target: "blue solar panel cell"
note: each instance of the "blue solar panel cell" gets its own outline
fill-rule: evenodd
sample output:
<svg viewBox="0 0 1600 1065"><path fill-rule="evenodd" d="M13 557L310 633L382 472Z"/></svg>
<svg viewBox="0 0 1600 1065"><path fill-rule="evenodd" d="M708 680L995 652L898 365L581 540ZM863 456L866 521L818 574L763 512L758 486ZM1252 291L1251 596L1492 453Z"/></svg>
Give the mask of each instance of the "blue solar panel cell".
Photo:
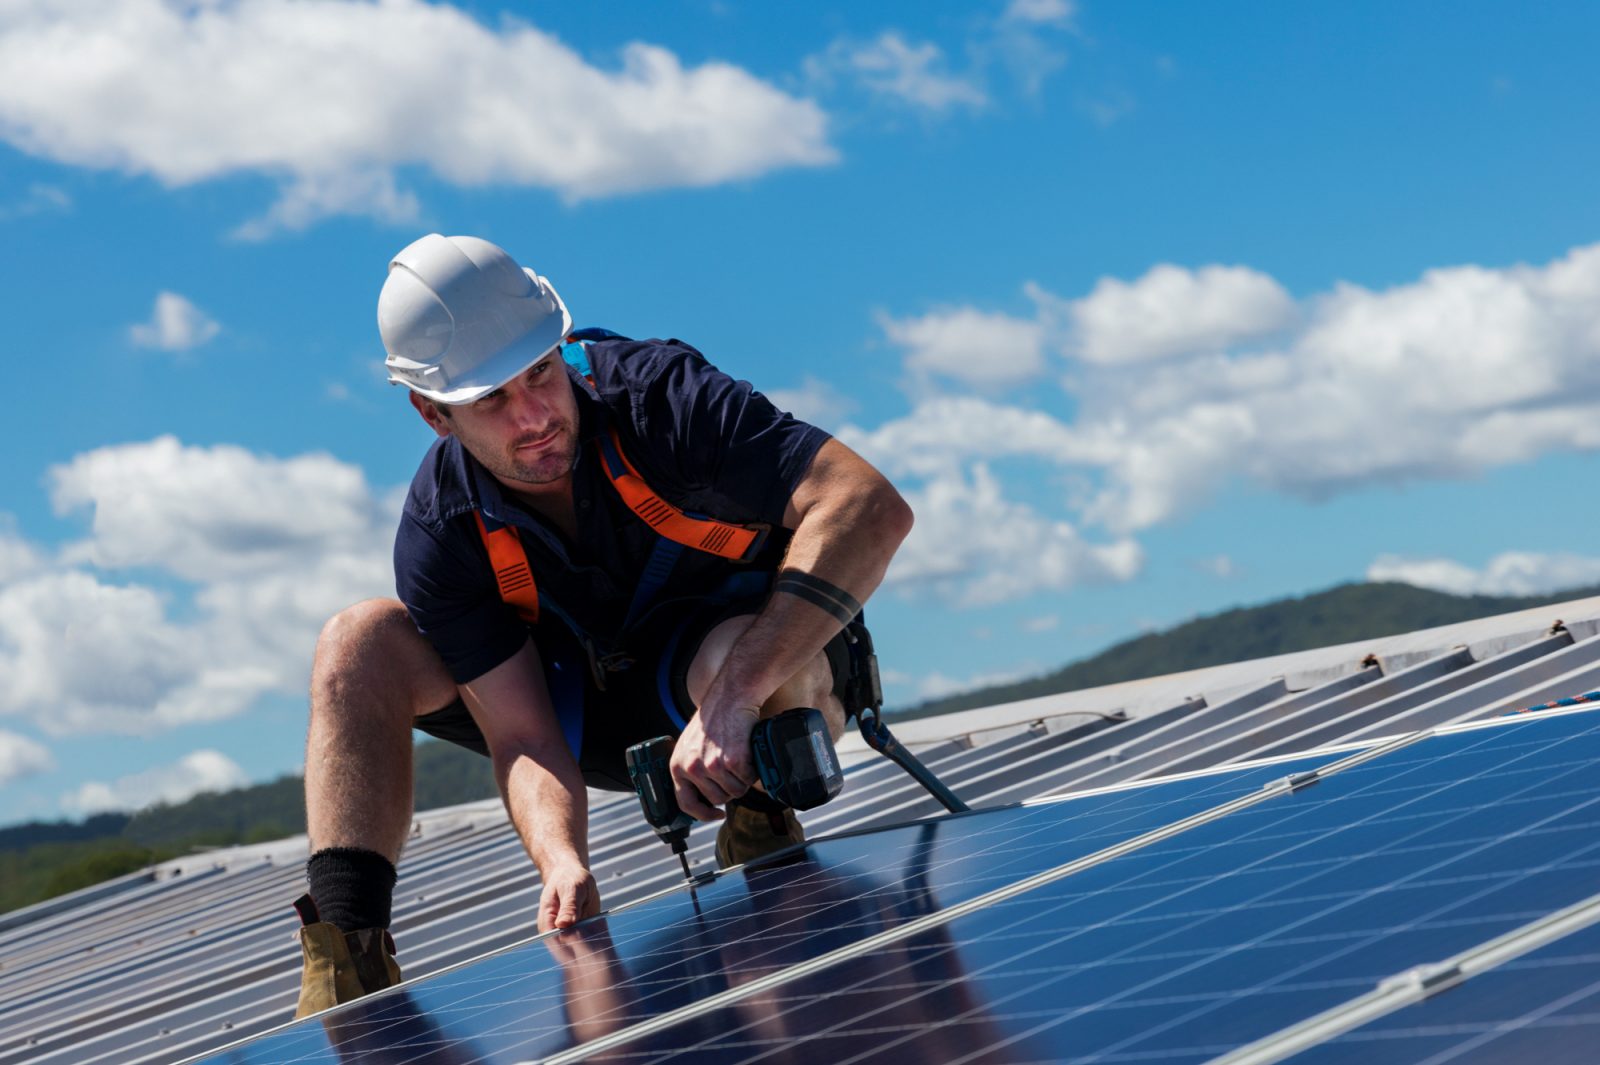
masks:
<svg viewBox="0 0 1600 1065"><path fill-rule="evenodd" d="M1285 1060L1293 1065L1340 1065L1357 1060L1365 1065L1411 1065L1423 1062L1458 1065L1500 1065L1507 1062L1537 1062L1541 1065L1591 1065L1600 1055L1600 926L1591 926L1432 996Z"/></svg>
<svg viewBox="0 0 1600 1065"><path fill-rule="evenodd" d="M917 1047L939 1060L1204 1061L1366 991L1390 974L1461 951L1593 892L1600 847L1600 717L1589 713L1435 738L1328 778L1298 794L1271 799L1126 857L1094 867L949 923L883 955L851 961L637 1042L597 1060L727 1062L785 1060L903 1061ZM947 995L956 984L971 998L968 1010L949 1010Z"/></svg>
<svg viewBox="0 0 1600 1065"><path fill-rule="evenodd" d="M1317 758L1043 805L992 811L814 844L800 861L726 876L691 892L679 891L554 938L528 943L456 970L352 1004L319 1020L298 1024L204 1060L232 1065L273 1062L515 1062L550 1054L732 989L952 905L1258 790L1271 779L1330 760ZM956 988L910 1004L911 1013L945 1015L966 992ZM693 1023L660 1035L668 1048L712 1030ZM894 968L902 955L891 951L867 966L872 972ZM816 986L825 991L833 978L823 974ZM936 967L935 952L921 952Z"/></svg>

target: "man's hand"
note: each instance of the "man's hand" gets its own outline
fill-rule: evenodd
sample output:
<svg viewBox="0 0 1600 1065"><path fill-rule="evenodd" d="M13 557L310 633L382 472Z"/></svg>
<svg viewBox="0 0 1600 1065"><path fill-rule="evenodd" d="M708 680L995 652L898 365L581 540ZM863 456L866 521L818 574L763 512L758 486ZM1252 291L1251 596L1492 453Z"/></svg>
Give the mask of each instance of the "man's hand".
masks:
<svg viewBox="0 0 1600 1065"><path fill-rule="evenodd" d="M709 700L695 715L676 742L670 764L678 806L697 821L720 820L724 815L717 807L744 794L756 779L751 749L751 735L759 716L759 707L732 705L719 707Z"/></svg>
<svg viewBox="0 0 1600 1065"><path fill-rule="evenodd" d="M589 870L582 865L571 863L552 868L545 876L537 913L537 929L541 933L557 928L566 928L585 918L593 916L600 912L600 895L596 884Z"/></svg>

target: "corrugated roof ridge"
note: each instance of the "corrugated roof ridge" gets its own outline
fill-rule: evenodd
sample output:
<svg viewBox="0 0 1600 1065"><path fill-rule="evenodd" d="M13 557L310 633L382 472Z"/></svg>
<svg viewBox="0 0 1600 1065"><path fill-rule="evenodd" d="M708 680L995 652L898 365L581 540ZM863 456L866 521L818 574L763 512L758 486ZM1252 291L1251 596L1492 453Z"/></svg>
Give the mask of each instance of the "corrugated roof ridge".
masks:
<svg viewBox="0 0 1600 1065"><path fill-rule="evenodd" d="M1209 703L1221 702L1274 676L1283 676L1291 691L1303 690L1358 670L1370 654L1377 657L1386 672L1393 672L1465 645L1477 659L1489 657L1511 644L1529 641L1547 633L1555 620L1561 620L1577 640L1600 630L1600 595L1426 629L1067 692L930 717L891 723L897 738L910 747L1013 727L1039 720L1125 711L1133 718L1164 709L1188 696L1203 695ZM849 734L840 744L841 756L858 756L864 743Z"/></svg>

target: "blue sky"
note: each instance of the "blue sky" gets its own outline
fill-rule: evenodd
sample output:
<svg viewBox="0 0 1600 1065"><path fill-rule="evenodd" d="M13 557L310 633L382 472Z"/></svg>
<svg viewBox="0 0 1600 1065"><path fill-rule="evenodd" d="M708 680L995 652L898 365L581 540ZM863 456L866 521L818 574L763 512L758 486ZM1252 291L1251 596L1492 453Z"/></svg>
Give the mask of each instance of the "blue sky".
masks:
<svg viewBox="0 0 1600 1065"><path fill-rule="evenodd" d="M1050 668L1156 625L1371 576L1464 591L1528 593L1600 581L1590 480L1600 436L1600 205L1593 5L1065 3L802 5L678 2L594 5L98 0L7 5L0 24L0 243L11 396L0 526L0 820L75 815L299 769L310 649L321 619L350 600L393 591L387 561L397 500L431 434L381 376L373 307L388 256L425 231L484 235L553 280L581 323L686 340L878 462L918 508L918 527L869 611L895 703Z"/></svg>

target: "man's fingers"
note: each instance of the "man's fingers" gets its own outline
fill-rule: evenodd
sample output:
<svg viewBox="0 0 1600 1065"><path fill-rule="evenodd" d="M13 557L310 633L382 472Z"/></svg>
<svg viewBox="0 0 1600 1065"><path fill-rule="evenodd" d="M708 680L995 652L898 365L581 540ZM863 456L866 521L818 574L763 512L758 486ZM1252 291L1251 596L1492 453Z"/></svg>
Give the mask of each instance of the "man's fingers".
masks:
<svg viewBox="0 0 1600 1065"><path fill-rule="evenodd" d="M552 886L547 884L542 892L538 907L536 927L539 932L546 932L556 927L555 923L559 907L559 896Z"/></svg>
<svg viewBox="0 0 1600 1065"><path fill-rule="evenodd" d="M538 927L541 932L570 927L583 919L599 913L599 893L592 877L586 874L567 878L558 877L545 886L538 909Z"/></svg>
<svg viewBox="0 0 1600 1065"><path fill-rule="evenodd" d="M559 909L554 922L556 928L565 928L574 924L578 919L578 910L575 898L576 888L571 888L563 893Z"/></svg>
<svg viewBox="0 0 1600 1065"><path fill-rule="evenodd" d="M707 801L719 806L745 793L751 784L749 779L729 751L707 758L690 777L693 783L700 788Z"/></svg>
<svg viewBox="0 0 1600 1065"><path fill-rule="evenodd" d="M713 805L691 784L681 780L674 789L680 809L693 818L700 821L709 821L722 819L723 814Z"/></svg>

